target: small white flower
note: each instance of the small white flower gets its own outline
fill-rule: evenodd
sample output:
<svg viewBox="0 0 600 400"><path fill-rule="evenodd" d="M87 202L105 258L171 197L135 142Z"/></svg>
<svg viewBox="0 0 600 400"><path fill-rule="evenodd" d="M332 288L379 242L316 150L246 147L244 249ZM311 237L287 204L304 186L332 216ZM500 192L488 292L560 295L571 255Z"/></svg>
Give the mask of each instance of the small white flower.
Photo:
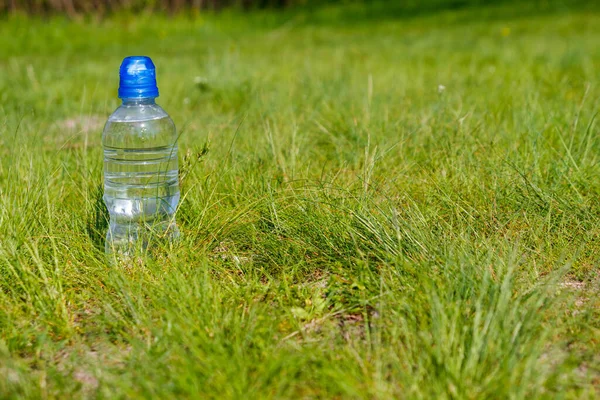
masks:
<svg viewBox="0 0 600 400"><path fill-rule="evenodd" d="M190 98L187 97L183 99L183 103L187 105L188 104L190 103Z"/></svg>
<svg viewBox="0 0 600 400"><path fill-rule="evenodd" d="M443 85L439 84L438 87L438 93L441 93L445 91L446 87Z"/></svg>

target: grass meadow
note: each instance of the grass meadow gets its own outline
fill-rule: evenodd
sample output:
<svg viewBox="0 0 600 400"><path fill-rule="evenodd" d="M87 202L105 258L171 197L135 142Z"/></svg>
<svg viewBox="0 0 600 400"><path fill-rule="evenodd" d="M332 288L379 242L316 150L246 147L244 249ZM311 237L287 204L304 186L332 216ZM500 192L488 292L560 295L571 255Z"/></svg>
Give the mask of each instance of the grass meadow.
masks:
<svg viewBox="0 0 600 400"><path fill-rule="evenodd" d="M375 5L326 6L282 11L201 13L172 16L119 14L103 19L11 15L0 17L0 398L180 398L269 399L273 398L470 399L594 398L600 395L600 85L600 9L593 5L548 3L402 11ZM117 106L118 66L127 55L150 55L156 63L161 103L178 126L182 199L177 216L182 236L179 242L117 266L104 256L106 214L102 199L101 131L106 118Z"/></svg>

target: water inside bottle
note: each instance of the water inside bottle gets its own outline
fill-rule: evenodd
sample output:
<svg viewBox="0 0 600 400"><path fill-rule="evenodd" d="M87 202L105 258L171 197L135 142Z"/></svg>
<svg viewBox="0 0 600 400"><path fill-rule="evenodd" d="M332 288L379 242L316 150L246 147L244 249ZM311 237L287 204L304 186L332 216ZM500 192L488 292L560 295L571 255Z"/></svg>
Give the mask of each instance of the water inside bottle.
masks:
<svg viewBox="0 0 600 400"><path fill-rule="evenodd" d="M107 252L130 253L136 244L147 245L148 235L166 236L171 240L179 235L174 216L180 197L178 179L177 145L172 143L170 127L172 123L168 117L142 123L138 121L110 121L110 133L104 142L104 199L110 215L110 226L107 235L106 248Z"/></svg>

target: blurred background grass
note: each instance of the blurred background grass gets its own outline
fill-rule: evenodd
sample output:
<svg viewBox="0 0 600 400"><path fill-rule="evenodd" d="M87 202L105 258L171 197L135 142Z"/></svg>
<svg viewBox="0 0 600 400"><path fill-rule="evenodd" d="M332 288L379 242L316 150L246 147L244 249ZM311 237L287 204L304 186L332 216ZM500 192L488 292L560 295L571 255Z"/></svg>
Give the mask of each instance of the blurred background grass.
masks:
<svg viewBox="0 0 600 400"><path fill-rule="evenodd" d="M246 10L272 8L280 8L304 6L314 6L326 4L347 4L351 2L346 0L218 0L0 0L0 10L14 12L24 12L33 14L66 13L72 16L89 13L98 13L103 14L118 11L140 11L149 12L158 11L174 13L182 11L218 10L229 7L233 7ZM420 9L431 7L449 7L453 8L468 5L477 5L482 4L482 0L428 0L427 4L417 1L412 0L408 1L388 2L388 8Z"/></svg>
<svg viewBox="0 0 600 400"><path fill-rule="evenodd" d="M325 6L338 6L345 7L358 4L369 4L369 12L384 12L389 16L405 16L421 14L435 11L457 9L468 7L484 7L492 5L512 4L518 7L525 7L533 5L539 10L555 7L566 9L592 2L584 0L531 0L527 1L501 0L488 1L484 0L399 0L395 1L377 0L0 0L0 12L23 13L34 15L65 14L73 17L92 14L100 16L117 12L164 12L169 13L211 11L221 10L231 8L248 11L262 9L309 8L315 8Z"/></svg>

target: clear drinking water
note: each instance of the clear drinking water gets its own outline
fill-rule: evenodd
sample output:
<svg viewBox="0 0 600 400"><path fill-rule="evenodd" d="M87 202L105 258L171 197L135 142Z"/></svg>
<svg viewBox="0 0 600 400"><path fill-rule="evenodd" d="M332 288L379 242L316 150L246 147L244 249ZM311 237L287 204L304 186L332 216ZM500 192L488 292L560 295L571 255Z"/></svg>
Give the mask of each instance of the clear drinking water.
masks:
<svg viewBox="0 0 600 400"><path fill-rule="evenodd" d="M178 176L177 137L174 123L164 110L154 102L158 94L155 81L154 65L148 57L128 57L123 62L121 69L121 83L118 96L123 99L123 103L109 118L104 128L102 140L104 151L104 199L110 215L110 224L106 240L106 253L114 253L130 254L138 248L145 248L151 238L162 238L171 239L180 235L175 220L175 211L180 198Z"/></svg>

